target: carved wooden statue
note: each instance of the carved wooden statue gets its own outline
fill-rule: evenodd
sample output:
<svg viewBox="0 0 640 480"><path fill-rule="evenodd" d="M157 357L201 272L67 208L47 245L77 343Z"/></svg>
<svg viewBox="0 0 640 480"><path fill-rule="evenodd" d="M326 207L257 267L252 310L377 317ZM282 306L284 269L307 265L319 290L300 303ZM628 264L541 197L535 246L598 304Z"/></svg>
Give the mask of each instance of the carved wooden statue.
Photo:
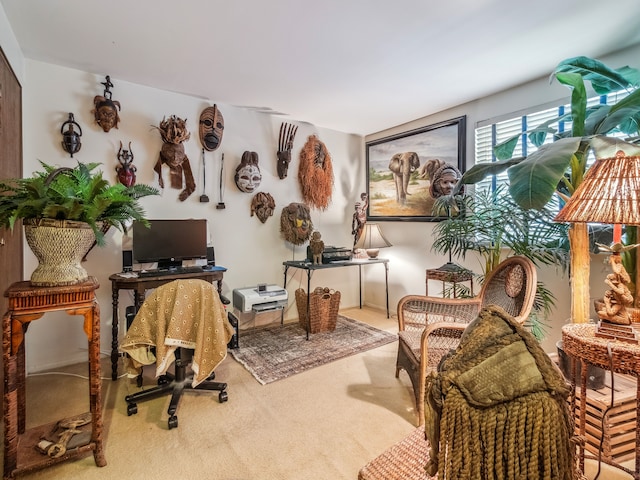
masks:
<svg viewBox="0 0 640 480"><path fill-rule="evenodd" d="M183 201L195 191L195 183L187 154L185 154L183 142L190 138L190 133L186 127L186 119L182 119L174 115L166 119L164 119L157 128L161 134L163 145L158 160L154 166L154 170L159 176L159 186L164 189L164 181L162 175L162 163L166 164L170 169L170 178L171 188L177 189L181 189L183 185L183 174L186 186L179 196L179 200Z"/></svg>
<svg viewBox="0 0 640 480"><path fill-rule="evenodd" d="M322 255L324 251L324 247L325 247L324 243L321 239L321 233L318 231L314 231L312 234L309 246L311 251L312 257L312 264L322 264Z"/></svg>

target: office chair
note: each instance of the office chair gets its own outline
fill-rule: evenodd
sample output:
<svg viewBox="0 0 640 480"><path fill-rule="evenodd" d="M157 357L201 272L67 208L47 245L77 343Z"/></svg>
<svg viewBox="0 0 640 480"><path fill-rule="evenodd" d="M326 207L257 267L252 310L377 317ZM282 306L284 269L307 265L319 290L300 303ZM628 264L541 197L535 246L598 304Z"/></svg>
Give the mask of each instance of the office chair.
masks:
<svg viewBox="0 0 640 480"><path fill-rule="evenodd" d="M168 428L178 427L177 408L184 391L193 389L219 391L218 398L221 403L228 401L227 383L213 381L215 377L214 370L226 357L227 347L235 332L228 320L225 309L216 289L211 283L198 279L174 280L155 289L140 308L121 343L120 350L128 355L125 360L129 377L139 377L141 366L156 363L157 386L126 396L127 412L129 416L137 413L137 403L168 394L172 395L168 411ZM168 368L174 363L174 374L167 373Z"/></svg>

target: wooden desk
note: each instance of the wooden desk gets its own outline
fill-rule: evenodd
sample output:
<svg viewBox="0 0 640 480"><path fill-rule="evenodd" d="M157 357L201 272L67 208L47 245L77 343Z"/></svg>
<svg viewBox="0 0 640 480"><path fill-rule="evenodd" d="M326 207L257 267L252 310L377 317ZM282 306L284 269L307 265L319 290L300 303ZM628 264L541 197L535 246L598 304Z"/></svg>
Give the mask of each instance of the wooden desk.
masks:
<svg viewBox="0 0 640 480"><path fill-rule="evenodd" d="M223 274L226 268L222 267L215 267L217 270L191 273L174 274L151 277L131 277L121 273L111 275L109 279L112 283L112 346L111 353L112 375L112 380L117 380L118 374L118 331L119 327L118 312L119 294L120 290L133 290L134 294L134 304L136 312L144 301L146 291L157 287L174 280L192 278L202 279L212 283L217 281L217 286L218 294L221 294Z"/></svg>
<svg viewBox="0 0 640 480"><path fill-rule="evenodd" d="M323 264L315 264L303 261L288 261L282 262L285 268L284 273L284 289L287 285L287 273L289 268L295 268L307 271L307 319L310 319L309 311L310 299L310 281L312 272L319 270L346 267L357 266L359 270L359 305L362 309L362 265L383 264L385 269L386 312L389 319L389 305L388 282L389 259L377 258L375 259L369 259L345 261ZM307 340L309 337L309 326L307 326Z"/></svg>
<svg viewBox="0 0 640 480"><path fill-rule="evenodd" d="M92 450L96 465L101 467L106 465L102 441L102 417L100 347L100 322L99 307L94 292L99 286L95 278L90 277L86 282L70 286L56 287L32 287L29 281L17 282L10 286L4 294L8 299L8 309L3 318L2 327L2 336L4 372L4 387L3 408L5 433L4 446L4 465L3 476L4 480L13 479L16 474L35 471L79 456ZM88 339L89 365L89 400L91 420L91 435L88 443L67 451L58 458L52 458L34 449L42 436L47 435L56 427L57 422L26 430L25 350L24 337L30 322L40 319L46 312L64 311L70 315L81 315L85 318L83 327Z"/></svg>
<svg viewBox="0 0 640 480"><path fill-rule="evenodd" d="M606 370L633 376L636 380L635 411L636 420L640 412L640 383L638 379L640 375L640 345L614 340L603 339L595 336L595 324L574 323L562 326L563 350L570 356L582 362L580 385L580 392L587 392L587 363L593 364ZM575 417L577 408L579 411L577 421L578 435L586 436L586 413L587 409L586 400L587 395L576 396L576 374L577 368L574 364L573 372L571 376L572 390L571 400ZM640 480L640 429L635 428L635 469L631 470L613 461L606 461L611 465L633 476L635 480ZM585 449L583 444L579 450L579 465L581 472L584 472ZM611 349L611 359L608 353Z"/></svg>

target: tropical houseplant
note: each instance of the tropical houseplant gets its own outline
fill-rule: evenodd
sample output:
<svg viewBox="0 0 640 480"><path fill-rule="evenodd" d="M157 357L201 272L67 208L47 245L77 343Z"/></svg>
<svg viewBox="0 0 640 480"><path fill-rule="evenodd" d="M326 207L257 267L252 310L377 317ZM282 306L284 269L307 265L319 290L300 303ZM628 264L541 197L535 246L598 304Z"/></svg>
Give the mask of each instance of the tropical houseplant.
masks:
<svg viewBox="0 0 640 480"><path fill-rule="evenodd" d="M505 187L499 187L494 192L486 189L476 191L473 195L456 195L452 197L441 197L436 200L435 208L455 208L456 214L449 216L434 227L434 239L432 250L441 254L449 253L454 256L465 259L469 254L475 254L481 264L480 282L498 266L505 256L520 255L527 257L537 266L544 265L554 265L565 272L569 262L569 254L567 238L567 225L553 222L553 212L545 208L538 210L526 210L515 203L511 197L505 194ZM545 321L555 305L555 295L539 280L529 326L536 337L541 338L544 334ZM467 292L459 292L457 296L464 296Z"/></svg>
<svg viewBox="0 0 640 480"><path fill-rule="evenodd" d="M515 135L495 147L494 152L499 161L488 164L478 164L466 171L459 185L476 183L490 175L495 175L506 170L509 178L509 193L516 203L526 209L543 209L555 194L566 200L581 183L587 169L589 153L593 151L599 156L615 156L615 151L606 152L607 148L623 149L627 155L633 155L639 148L631 143L625 143L612 135L626 135L626 140L633 142L637 141L640 119L640 70L626 66L615 70L597 60L586 57L575 57L560 62L550 77L571 89L570 111L521 134ZM570 266L572 289L571 313L573 322L586 322L589 318L589 238L587 225L582 223L570 224L568 234L570 245ZM628 95L613 105L601 104L588 107L587 81L598 96L626 90ZM523 137L539 149L525 157L513 157L514 150ZM571 122L571 129L563 132L558 127L561 122ZM549 135L553 136L553 143L544 143Z"/></svg>
<svg viewBox="0 0 640 480"><path fill-rule="evenodd" d="M40 286L68 285L87 280L87 274L80 262L94 244L104 245L104 234L112 226L126 233L129 224L133 219L148 224L144 216L144 211L138 200L143 197L160 193L155 188L142 184L127 187L119 183L112 185L104 178L101 171L94 172L99 163L85 164L78 162L74 168L64 167L59 169L40 161L43 170L35 173L32 177L0 181L0 226L12 229L20 219L24 225L27 242L38 259L39 265L31 277L32 284Z"/></svg>

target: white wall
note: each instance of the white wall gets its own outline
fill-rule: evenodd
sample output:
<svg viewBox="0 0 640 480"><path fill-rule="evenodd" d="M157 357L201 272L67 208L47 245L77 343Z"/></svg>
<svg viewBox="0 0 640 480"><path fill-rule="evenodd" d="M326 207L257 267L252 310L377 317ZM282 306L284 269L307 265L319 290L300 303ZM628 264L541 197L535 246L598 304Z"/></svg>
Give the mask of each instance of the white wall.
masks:
<svg viewBox="0 0 640 480"><path fill-rule="evenodd" d="M24 92L24 176L40 169L38 160L61 166L73 165L76 161L101 163L106 178L116 183L117 152L121 141L126 147L131 140L138 182L157 186L157 176L153 170L162 144L159 133L155 128L163 118L173 114L186 119L192 136L184 145L196 179L197 189L184 203L178 200L179 191L169 188L167 167L162 171L166 187L160 196L142 199L148 218L207 218L217 263L229 268L224 277L223 293L230 297L232 289L264 282L283 285L283 261L303 258L305 246L293 247L282 239L279 232L280 212L288 203L302 201L297 177L299 152L310 134L316 134L326 145L332 157L335 177L335 186L331 206L324 212L312 209L311 214L315 228L320 230L327 245L352 246L351 224L353 207L364 187L364 163L362 159L362 138L299 123L288 178L278 179L276 168L277 141L281 118L222 104L217 104L224 117L225 127L221 148L205 154L208 203L198 201L202 192L201 153L197 124L201 111L213 102L129 83L113 78L112 99L121 102L120 127L105 133L95 124L92 113L94 95L102 95L104 76L34 61L27 59ZM69 328L70 319L61 313L58 317L51 314L31 326L27 338L27 369L33 371L86 359L86 341L80 327ZM98 297L101 309L102 351L109 353L111 343L111 286L108 276L121 270L121 248L123 235L113 228L107 235L107 247L93 249L84 268L100 282ZM245 150L257 151L263 179L259 190L270 193L276 201L276 212L265 224L250 215L251 194L241 192L234 183L235 168ZM311 286L329 286L342 292L342 305L346 307L358 305L357 269L340 269L333 272L317 272ZM60 128L71 111L83 130L81 150L72 158L62 150ZM306 289L306 279L296 270L289 270L290 307L286 317L297 317L293 291L302 284ZM224 157L225 210L217 210L219 169L222 152ZM37 265L36 259L27 247L25 251L25 279ZM120 319L124 319L124 307L132 303L132 294L122 291Z"/></svg>

